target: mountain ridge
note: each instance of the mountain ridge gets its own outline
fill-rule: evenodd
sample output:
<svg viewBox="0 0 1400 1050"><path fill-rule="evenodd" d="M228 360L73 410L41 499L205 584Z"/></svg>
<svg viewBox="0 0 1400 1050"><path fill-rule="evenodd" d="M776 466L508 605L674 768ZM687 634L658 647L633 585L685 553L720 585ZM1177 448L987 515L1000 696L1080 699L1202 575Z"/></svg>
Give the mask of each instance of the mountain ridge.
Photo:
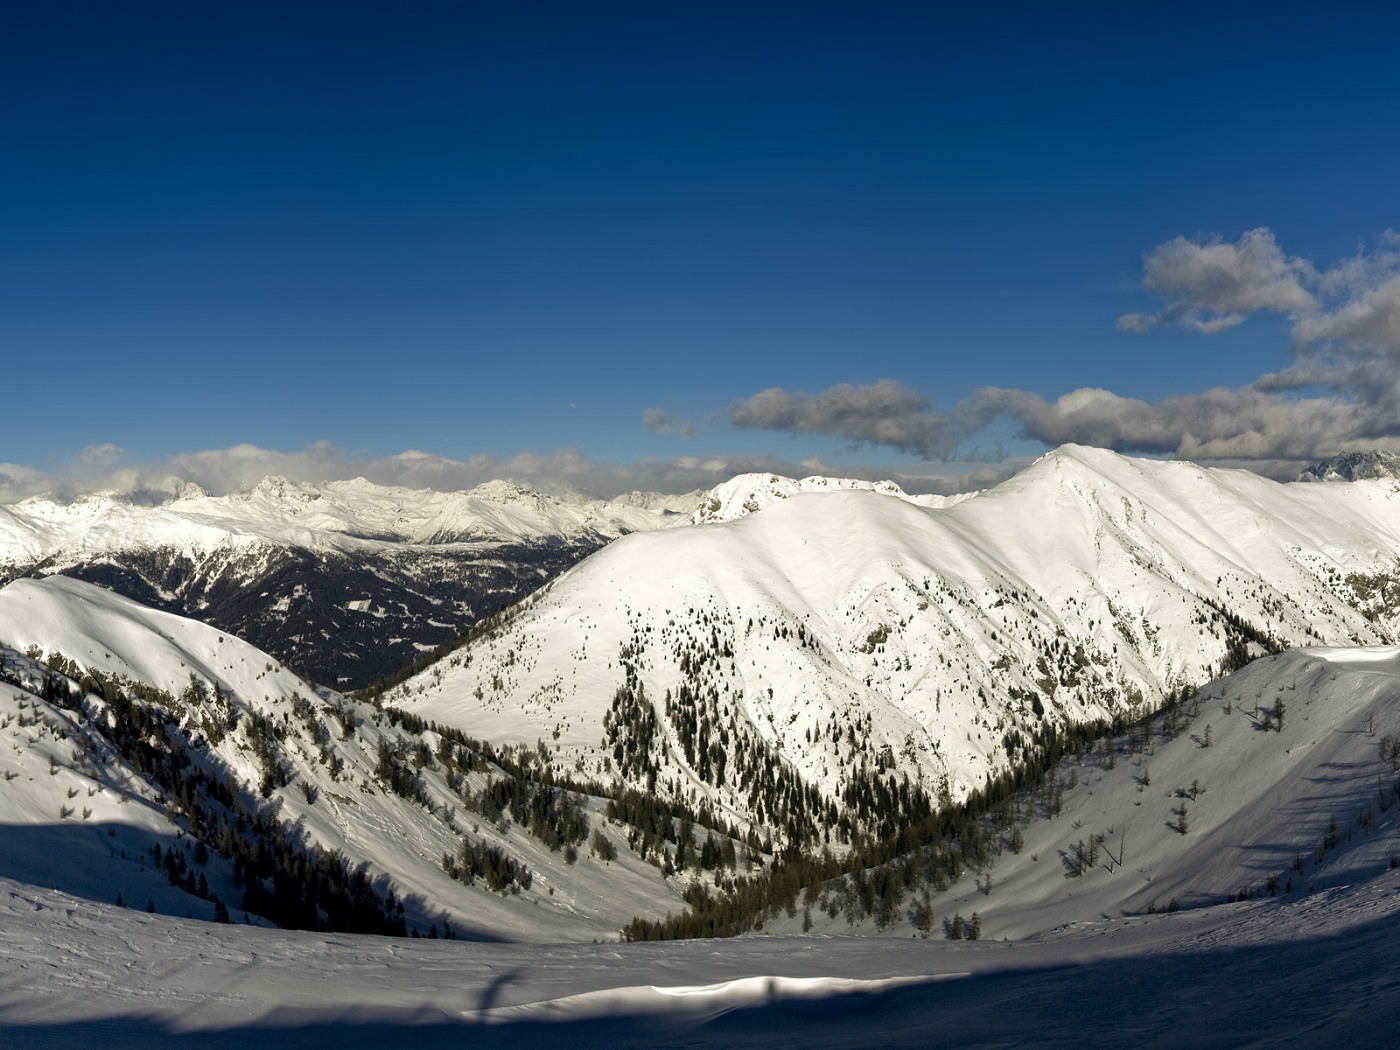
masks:
<svg viewBox="0 0 1400 1050"><path fill-rule="evenodd" d="M1279 484L1248 472L1125 457L1101 450L1066 445L993 490L945 507L921 507L871 491L799 492L735 520L624 537L563 575L505 629L465 650L457 667L430 667L385 697L445 724L476 724L498 739L557 739L559 761L602 777L609 756L633 744L604 718L615 695L641 687L659 716L646 764L698 797L744 811L743 792L701 756L737 735L830 796L846 789L861 770L894 770L933 792L963 795L1006 764L1008 751L1046 725L1140 713L1265 651L1318 643L1393 643L1400 604L1400 484L1373 480L1346 487Z"/></svg>

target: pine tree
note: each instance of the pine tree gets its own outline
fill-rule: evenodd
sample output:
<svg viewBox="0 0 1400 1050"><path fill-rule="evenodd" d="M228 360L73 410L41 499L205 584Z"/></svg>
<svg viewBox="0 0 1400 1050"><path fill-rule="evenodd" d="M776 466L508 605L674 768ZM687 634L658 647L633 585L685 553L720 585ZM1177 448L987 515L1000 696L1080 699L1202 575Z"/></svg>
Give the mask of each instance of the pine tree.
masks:
<svg viewBox="0 0 1400 1050"><path fill-rule="evenodd" d="M979 914L974 911L967 925L966 934L968 940L979 940L981 933L981 922Z"/></svg>
<svg viewBox="0 0 1400 1050"><path fill-rule="evenodd" d="M914 907L914 923L922 938L927 939L933 927L933 916L929 891L925 888L922 900Z"/></svg>

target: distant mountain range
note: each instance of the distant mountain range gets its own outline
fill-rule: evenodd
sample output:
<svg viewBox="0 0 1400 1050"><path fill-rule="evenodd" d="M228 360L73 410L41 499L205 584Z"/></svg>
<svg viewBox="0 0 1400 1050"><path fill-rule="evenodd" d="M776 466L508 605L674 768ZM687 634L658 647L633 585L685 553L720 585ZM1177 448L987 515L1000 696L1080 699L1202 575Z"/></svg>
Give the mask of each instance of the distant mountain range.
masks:
<svg viewBox="0 0 1400 1050"><path fill-rule="evenodd" d="M607 502L578 496L549 496L497 480L464 492L447 493L372 485L362 479L311 486L269 476L248 493L215 497L187 484L174 499L153 500L110 494L63 500L40 496L0 509L0 583L26 576L66 575L105 585L150 607L188 615L238 635L316 679L344 688L362 686L460 634L480 618L512 603L620 535L678 523L698 505L699 493L676 497L636 492Z"/></svg>

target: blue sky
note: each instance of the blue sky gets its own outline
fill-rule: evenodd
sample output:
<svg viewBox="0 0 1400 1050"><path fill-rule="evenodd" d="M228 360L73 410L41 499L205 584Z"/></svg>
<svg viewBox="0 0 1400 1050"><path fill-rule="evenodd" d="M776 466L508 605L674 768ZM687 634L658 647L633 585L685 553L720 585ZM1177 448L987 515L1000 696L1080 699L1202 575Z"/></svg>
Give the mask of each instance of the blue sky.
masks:
<svg viewBox="0 0 1400 1050"><path fill-rule="evenodd" d="M4 165L0 165L0 343L10 396L0 462L58 475L246 444L288 452L327 442L339 456L376 460L415 448L455 461L567 450L590 462L757 457L916 473L998 449L1025 455L1065 437L1160 455L1192 450L1270 461L1393 442L1400 425L1381 374L1400 359L1385 326L1400 152L1394 25L1345 5L1131 6L864 4L80 4L10 3L0 17ZM1215 386L1241 392L1278 433L1317 429L1310 442L1226 433L1190 399ZM1100 388L1156 411L1154 436L1069 414L1055 400L1080 388ZM940 443L897 436L912 418L920 434L986 386L1019 392ZM1215 264L1244 267L1244 298L1198 276ZM645 428L648 408L694 426L693 438ZM834 417L812 398L844 383L855 407ZM773 387L787 397L782 412L732 408ZM1313 370L1260 393L1258 378L1303 363ZM923 405L866 396L883 379ZM1155 290L1143 288L1145 256L1163 264ZM1244 235L1266 227L1270 241L1248 257ZM1119 326L1130 313L1158 318L1145 332ZM1183 237L1187 259L1153 255ZM1289 405L1313 398L1304 426ZM1365 327L1338 320L1369 307ZM1180 413L1197 420L1183 444Z"/></svg>

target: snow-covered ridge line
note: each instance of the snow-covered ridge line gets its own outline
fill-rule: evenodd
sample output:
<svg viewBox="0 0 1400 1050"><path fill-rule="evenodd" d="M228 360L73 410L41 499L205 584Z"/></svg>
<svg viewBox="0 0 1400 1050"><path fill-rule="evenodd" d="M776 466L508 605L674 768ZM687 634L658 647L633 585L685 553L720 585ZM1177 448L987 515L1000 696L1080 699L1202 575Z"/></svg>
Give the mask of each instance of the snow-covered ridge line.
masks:
<svg viewBox="0 0 1400 1050"><path fill-rule="evenodd" d="M868 491L893 497L918 506L933 507L952 506L976 496L975 492L949 496L908 494L895 482L888 480L873 482L855 479L834 478L818 475L795 479L773 474L751 473L739 475L701 495L698 506L683 523L688 525L711 524L733 521L800 493L813 492Z"/></svg>
<svg viewBox="0 0 1400 1050"><path fill-rule="evenodd" d="M1292 645L1393 643L1400 606L1400 486L1392 478L1337 486L1279 484L1252 473L1125 457L1102 450L1066 445L993 490L943 506L922 506L863 487L792 492L736 519L625 537L582 562L504 631L469 648L471 663L431 667L389 698L444 723L472 724L494 740L556 738L559 762L604 777L616 762L655 770L663 783L746 814L753 787L705 757L713 747L775 754L829 799L872 770L906 776L932 794L960 796L1006 764L1010 753L1045 726L1138 713L1253 656ZM608 712L619 688L646 698L659 720L645 742ZM739 505L755 490L734 486Z"/></svg>
<svg viewBox="0 0 1400 1050"><path fill-rule="evenodd" d="M493 481L459 493L375 485L361 478L315 485L269 476L248 492L214 497L194 487L167 501L150 506L115 494L97 494L64 501L38 496L0 510L0 561L11 561L127 548L168 546L207 549L211 544L256 542L313 547L328 545L356 547L355 540L427 545L466 542L524 543L590 537L610 539L625 533L663 527L694 508L698 495L671 497L637 492L613 501L538 493L504 481Z"/></svg>
<svg viewBox="0 0 1400 1050"><path fill-rule="evenodd" d="M269 476L247 493L216 497L188 485L174 499L148 500L112 494L63 501L40 497L0 508L0 582L25 576L69 575L110 587L145 604L197 618L243 637L322 681L350 690L392 674L467 630L482 617L528 594L597 549L625 534L657 530L687 521L700 496L632 492L604 502L575 495L546 495L500 480L461 493L373 485L361 479L312 486Z"/></svg>

